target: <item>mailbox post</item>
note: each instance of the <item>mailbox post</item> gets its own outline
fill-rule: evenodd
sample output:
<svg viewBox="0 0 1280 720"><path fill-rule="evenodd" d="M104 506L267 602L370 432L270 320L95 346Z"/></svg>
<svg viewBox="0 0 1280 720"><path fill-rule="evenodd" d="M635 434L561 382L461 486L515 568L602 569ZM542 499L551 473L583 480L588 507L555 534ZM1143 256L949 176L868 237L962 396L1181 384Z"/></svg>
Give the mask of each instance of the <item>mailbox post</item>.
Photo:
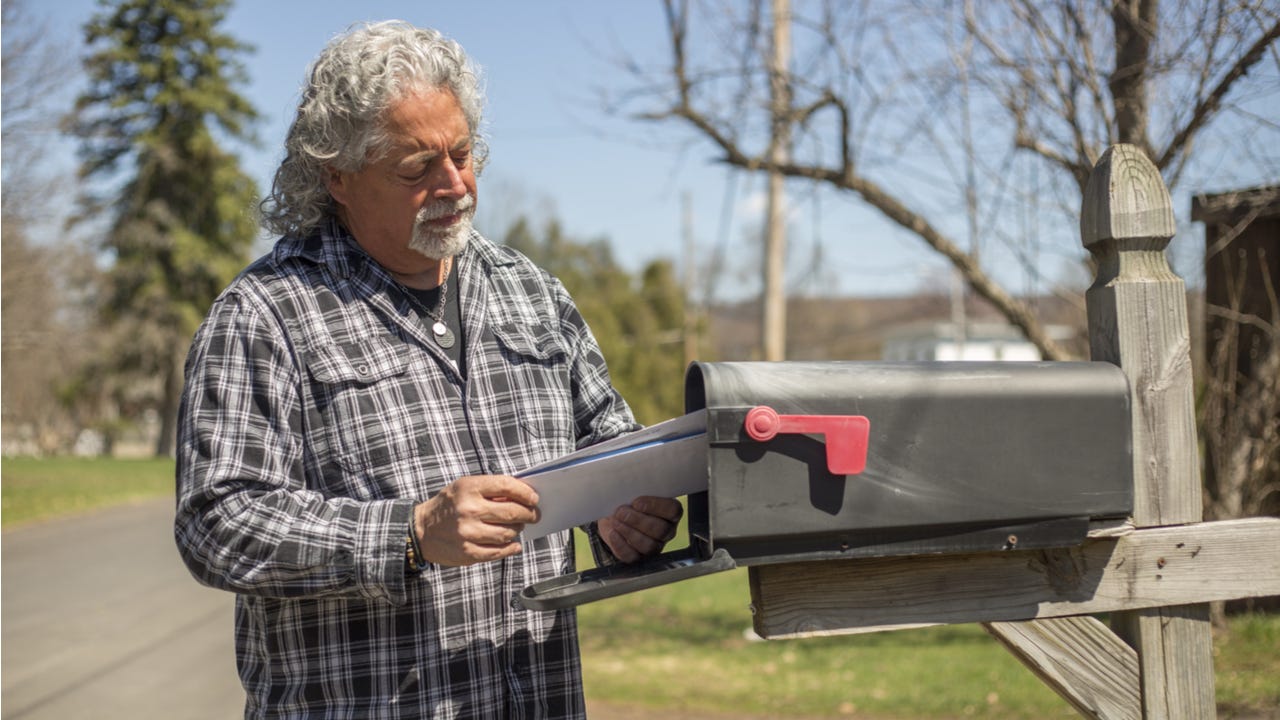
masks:
<svg viewBox="0 0 1280 720"><path fill-rule="evenodd" d="M1108 150L1097 164L1086 187L1081 216L1081 239L1098 264L1098 278L1087 294L1091 357L1119 365L1130 379L1133 395L1135 510L1134 522L1137 527L1182 525L1202 520L1202 488L1195 422L1190 345L1184 283L1168 266L1165 250L1176 229L1170 196L1155 165L1133 145L1119 145ZM1208 604L1198 604L1119 613L1114 620L1115 630L1138 651L1144 717L1212 718L1216 716Z"/></svg>

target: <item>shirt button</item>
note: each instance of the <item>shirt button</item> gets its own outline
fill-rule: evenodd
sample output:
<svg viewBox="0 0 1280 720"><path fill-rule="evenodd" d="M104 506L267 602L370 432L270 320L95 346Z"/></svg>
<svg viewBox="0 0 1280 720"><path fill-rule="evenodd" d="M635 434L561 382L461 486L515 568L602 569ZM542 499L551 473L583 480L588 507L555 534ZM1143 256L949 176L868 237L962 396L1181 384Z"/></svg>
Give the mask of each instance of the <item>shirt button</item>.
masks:
<svg viewBox="0 0 1280 720"><path fill-rule="evenodd" d="M356 367L356 370L359 375L364 376L369 374L369 366L362 363Z"/></svg>

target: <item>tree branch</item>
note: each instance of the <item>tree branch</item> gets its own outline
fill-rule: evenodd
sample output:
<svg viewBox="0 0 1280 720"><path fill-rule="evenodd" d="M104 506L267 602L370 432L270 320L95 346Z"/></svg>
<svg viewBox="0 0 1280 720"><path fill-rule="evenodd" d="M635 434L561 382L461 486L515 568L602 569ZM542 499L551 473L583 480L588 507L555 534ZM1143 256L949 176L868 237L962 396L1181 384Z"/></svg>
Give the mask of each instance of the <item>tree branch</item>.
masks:
<svg viewBox="0 0 1280 720"><path fill-rule="evenodd" d="M834 105L840 113L841 161L837 168L800 164L790 160L780 164L745 151L709 117L693 107L692 86L687 73L685 49L686 19L683 6L677 8L675 0L664 0L673 55L673 72L678 98L674 105L664 110L636 115L640 119L653 120L681 118L722 151L721 162L750 171L774 170L785 176L823 182L835 188L854 193L895 223L922 238L926 244L947 258L959 271L976 293L990 302L1037 347L1046 359L1063 360L1069 355L1061 346L1050 338L1028 307L1002 289L960 245L936 229L922 216L910 209L874 182L858 174L853 166L848 141L848 109L830 93L792 114L792 120L805 120L827 105Z"/></svg>
<svg viewBox="0 0 1280 720"><path fill-rule="evenodd" d="M1058 343L1052 340L1027 306L1010 295L985 272L973 257L963 251L959 245L936 229L923 217L908 208L871 180L858 175L850 165L837 169L787 163L774 168L785 176L820 181L833 187L854 193L895 223L917 235L936 251L943 255L958 269L974 291L990 302L1037 347L1046 360L1066 360L1069 355ZM747 154L703 116L690 108L675 108L670 114L681 117L703 133L724 152L722 161L747 170L759 170L770 167L768 160Z"/></svg>
<svg viewBox="0 0 1280 720"><path fill-rule="evenodd" d="M1067 157L1051 147L1031 137L1029 132L1019 132L1015 138L1015 147L1030 151L1067 171L1082 188L1086 184L1091 168L1085 167L1077 160Z"/></svg>
<svg viewBox="0 0 1280 720"><path fill-rule="evenodd" d="M1275 43L1280 36L1280 19L1254 43L1254 44L1228 71L1214 89L1198 103L1187 122L1174 136L1156 161L1157 168L1164 170L1185 148L1197 131L1205 125L1219 108L1222 101L1236 82L1245 76L1251 67L1261 60L1268 47Z"/></svg>

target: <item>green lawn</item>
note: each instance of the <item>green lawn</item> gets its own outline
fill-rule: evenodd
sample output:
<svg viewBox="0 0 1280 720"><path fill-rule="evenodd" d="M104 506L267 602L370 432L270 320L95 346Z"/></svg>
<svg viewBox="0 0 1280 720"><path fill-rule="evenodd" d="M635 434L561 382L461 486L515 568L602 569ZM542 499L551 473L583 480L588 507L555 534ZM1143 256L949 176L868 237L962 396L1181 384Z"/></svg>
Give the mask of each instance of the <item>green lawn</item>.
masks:
<svg viewBox="0 0 1280 720"><path fill-rule="evenodd" d="M840 717L852 715L892 718L1030 718L1079 717L1069 706L975 624L848 636L762 642L748 639L750 599L745 570L738 570L583 606L579 612L587 697L642 707L717 710L774 717ZM1280 615L1233 617L1229 632L1215 639L1217 695L1223 718L1246 710L1261 718L1280 716Z"/></svg>
<svg viewBox="0 0 1280 720"><path fill-rule="evenodd" d="M1074 717L1076 713L974 624L853 636L765 642L748 639L750 620L746 572L741 570L586 606L580 612L587 695L635 705L712 710L731 708L741 713L773 716L836 717L853 714L909 718L966 716L1012 718Z"/></svg>
<svg viewBox="0 0 1280 720"><path fill-rule="evenodd" d="M0 490L3 528L11 528L15 525L173 493L175 461L167 459L112 460L79 458L3 458L0 462Z"/></svg>
<svg viewBox="0 0 1280 720"><path fill-rule="evenodd" d="M579 610L587 697L617 706L636 706L656 710L716 711L726 716L936 718L1032 718L1077 717L1069 707L974 624L833 638L762 642L750 638L749 594L745 571L739 570L671 585L588 605ZM174 466L172 460L5 459L0 464L4 527L172 493ZM1234 617L1228 631L1215 639L1217 694L1221 715L1250 714L1259 718L1280 716L1280 615Z"/></svg>

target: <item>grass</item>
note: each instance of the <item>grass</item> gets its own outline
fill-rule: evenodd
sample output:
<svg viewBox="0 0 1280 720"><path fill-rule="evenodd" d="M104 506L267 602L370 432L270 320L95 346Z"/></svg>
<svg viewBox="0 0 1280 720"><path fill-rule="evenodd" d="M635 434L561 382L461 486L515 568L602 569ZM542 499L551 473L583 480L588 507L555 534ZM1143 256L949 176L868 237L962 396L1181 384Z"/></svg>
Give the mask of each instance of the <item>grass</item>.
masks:
<svg viewBox="0 0 1280 720"><path fill-rule="evenodd" d="M583 606L579 612L587 698L638 707L720 711L777 717L833 718L853 715L892 718L1033 718L1078 717L1077 713L976 625L960 625L851 636L760 642L744 635L751 625L746 571L736 570ZM1280 616L1250 615L1231 618L1230 631L1214 638L1218 704L1224 717L1250 713L1255 717L1280 717Z"/></svg>
<svg viewBox="0 0 1280 720"><path fill-rule="evenodd" d="M1251 614L1233 617L1230 621L1230 634L1215 638L1214 650L1216 689L1216 698L1223 717L1229 717L1235 714L1259 717L1280 717L1280 615Z"/></svg>
<svg viewBox="0 0 1280 720"><path fill-rule="evenodd" d="M776 717L979 718L1028 719L1080 716L977 625L970 624L837 637L771 641L752 639L747 572L740 569L589 604L578 610L587 698L623 706ZM1229 632L1217 634L1214 644L1217 700L1222 716L1280 717L1280 615L1244 615L1229 619ZM591 565L584 541L579 541L579 568Z"/></svg>
<svg viewBox="0 0 1280 720"><path fill-rule="evenodd" d="M753 638L746 570L736 570L583 606L579 612L587 698L632 706L710 711L783 717L839 717L852 715L907 718L942 717L1032 718L1077 717L1076 713L974 624L853 636L763 642Z"/></svg>
<svg viewBox="0 0 1280 720"><path fill-rule="evenodd" d="M32 458L0 458L0 521L6 529L22 524L173 493L175 462L170 459L152 459Z"/></svg>
<svg viewBox="0 0 1280 720"><path fill-rule="evenodd" d="M1077 717L1074 711L974 624L842 637L762 642L750 638L749 590L745 571L736 570L586 605L579 612L587 698L613 705L652 709L657 714L674 711L804 718L863 716L886 718L1034 718ZM4 527L172 493L174 466L172 460L3 459L0 464ZM1230 631L1215 638L1216 691L1221 716L1280 717L1280 615L1246 615L1230 619Z"/></svg>

